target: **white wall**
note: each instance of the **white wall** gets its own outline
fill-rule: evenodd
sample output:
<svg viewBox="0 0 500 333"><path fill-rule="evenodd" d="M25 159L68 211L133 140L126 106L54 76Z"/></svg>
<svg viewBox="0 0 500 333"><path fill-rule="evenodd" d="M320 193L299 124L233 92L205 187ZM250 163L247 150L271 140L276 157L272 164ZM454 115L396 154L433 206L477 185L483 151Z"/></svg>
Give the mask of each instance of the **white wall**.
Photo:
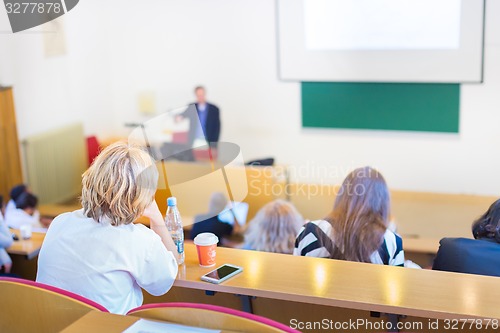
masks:
<svg viewBox="0 0 500 333"><path fill-rule="evenodd" d="M10 27L5 10L0 10L0 85L13 85L18 125L18 133L21 140L25 137L76 122L83 122L88 134L97 133L106 133L106 124L113 124L110 92L110 76L108 70L107 42L102 38L100 27L89 24L87 18L91 16L104 22L106 17L99 17L99 13L88 12L88 8L83 6L69 21L63 16L57 20L57 26L49 22L45 27L37 27L27 31L14 34L9 33ZM61 56L46 57L44 49L44 28L48 34L66 34L66 54Z"/></svg>
<svg viewBox="0 0 500 333"><path fill-rule="evenodd" d="M275 155L278 162L300 168L301 179L327 183L339 182L349 169L367 164L380 168L392 188L412 190L495 195L500 192L500 156L497 152L500 139L500 55L500 0L487 0L485 64L485 80L483 84L463 85L461 91L460 134L408 133L404 132L301 129L300 83L278 81L277 76L275 21L275 2L268 0L186 0L182 1L148 0L137 2L85 0L64 17L68 55L52 59L42 58L40 34L0 35L0 83L15 84L20 134L27 135L73 119L84 119L87 132L103 135L128 134L122 123L145 119L137 113L138 93L146 91L155 92L158 112L184 105L192 100L192 88L199 83L207 86L209 98L221 108L223 125L222 140L239 143L246 159ZM0 11L0 30L7 30L4 13ZM5 47L13 48L12 52L5 52Z"/></svg>

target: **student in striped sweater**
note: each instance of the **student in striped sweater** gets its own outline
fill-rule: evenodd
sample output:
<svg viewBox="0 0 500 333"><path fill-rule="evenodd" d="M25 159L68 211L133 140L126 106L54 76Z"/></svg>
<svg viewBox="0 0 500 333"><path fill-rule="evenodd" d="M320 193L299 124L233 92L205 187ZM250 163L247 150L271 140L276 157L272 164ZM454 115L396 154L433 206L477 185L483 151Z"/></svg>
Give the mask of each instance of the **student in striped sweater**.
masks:
<svg viewBox="0 0 500 333"><path fill-rule="evenodd" d="M382 175L375 169L368 167L353 170L347 177L340 188L336 198L333 210L325 219L309 222L301 229L295 243L294 255L328 258L360 262L398 266L404 266L404 255L401 238L393 232L388 229L390 209L390 194L386 183Z"/></svg>

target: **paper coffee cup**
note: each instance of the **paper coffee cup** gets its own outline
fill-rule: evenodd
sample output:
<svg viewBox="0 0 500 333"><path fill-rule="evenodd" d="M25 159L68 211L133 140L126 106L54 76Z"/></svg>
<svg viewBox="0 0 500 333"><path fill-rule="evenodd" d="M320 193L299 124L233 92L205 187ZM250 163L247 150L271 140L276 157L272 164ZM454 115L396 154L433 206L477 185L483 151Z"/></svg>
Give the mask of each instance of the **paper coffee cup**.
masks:
<svg viewBox="0 0 500 333"><path fill-rule="evenodd" d="M28 225L23 225L19 227L21 238L27 240L25 239L30 239L32 235L32 229L31 225L30 225L26 224Z"/></svg>
<svg viewBox="0 0 500 333"><path fill-rule="evenodd" d="M215 265L216 255L216 249L218 241L218 237L212 233L199 233L194 239L194 244L196 245L198 256L200 266L205 267L210 267Z"/></svg>

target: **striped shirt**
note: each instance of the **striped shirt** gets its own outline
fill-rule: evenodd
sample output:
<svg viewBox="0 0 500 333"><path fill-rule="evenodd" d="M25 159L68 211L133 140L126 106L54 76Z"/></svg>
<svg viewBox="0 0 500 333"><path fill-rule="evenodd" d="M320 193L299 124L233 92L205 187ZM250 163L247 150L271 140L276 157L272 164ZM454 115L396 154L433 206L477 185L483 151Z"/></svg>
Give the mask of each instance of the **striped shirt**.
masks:
<svg viewBox="0 0 500 333"><path fill-rule="evenodd" d="M324 220L317 220L305 224L300 231L297 237L293 254L299 256L305 256L325 258L330 258L333 252L334 246L332 239L328 236L332 234L332 227L330 223ZM404 266L404 253L402 245L402 239L393 232L387 229L384 235L383 243L380 248L371 255L370 259L372 263L395 266Z"/></svg>

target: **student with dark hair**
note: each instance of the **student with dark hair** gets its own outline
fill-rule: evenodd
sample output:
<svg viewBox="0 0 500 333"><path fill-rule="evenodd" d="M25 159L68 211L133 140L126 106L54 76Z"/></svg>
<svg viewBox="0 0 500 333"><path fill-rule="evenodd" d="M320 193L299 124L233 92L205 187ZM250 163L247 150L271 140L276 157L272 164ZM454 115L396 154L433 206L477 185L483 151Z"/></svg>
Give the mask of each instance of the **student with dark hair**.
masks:
<svg viewBox="0 0 500 333"><path fill-rule="evenodd" d="M8 203L7 204L5 211L5 215L8 215L9 212L12 211L16 210L16 205L15 203L19 196L24 193L29 191L26 185L24 184L19 184L11 189L10 194L10 199Z"/></svg>
<svg viewBox="0 0 500 333"><path fill-rule="evenodd" d="M443 238L440 242L440 247L433 265L433 269L436 270L465 273L495 276L500 276L500 200L496 200L487 211L472 224L472 234L475 239L463 238Z"/></svg>
<svg viewBox="0 0 500 333"><path fill-rule="evenodd" d="M347 176L339 190L335 202L333 210L324 220L313 221L306 224L300 231L295 244L294 255L319 257L396 266L404 266L404 254L402 244L402 239L388 228L390 212L390 196L388 187L382 175L376 170L369 167L365 167L354 170Z"/></svg>
<svg viewBox="0 0 500 333"><path fill-rule="evenodd" d="M492 204L484 214L475 221L472 225L472 229L473 237L476 239L491 240L495 240L495 242L500 243L500 199Z"/></svg>
<svg viewBox="0 0 500 333"><path fill-rule="evenodd" d="M36 208L38 204L38 198L34 195L28 192L25 192L18 197L15 203L16 203L16 207L17 209L21 209L29 212L30 215L32 215L36 209Z"/></svg>
<svg viewBox="0 0 500 333"><path fill-rule="evenodd" d="M237 222L234 225L224 222L219 219L218 215L225 210L228 203L227 197L222 192L215 192L210 196L208 213L196 215L194 219L194 223L190 232L189 238L194 239L199 234L209 232L215 234L219 240L219 245L232 247L232 242L227 239L234 233L239 231L239 226Z"/></svg>
<svg viewBox="0 0 500 333"><path fill-rule="evenodd" d="M24 192L19 196L15 202L16 208L15 210L12 210L7 213L5 219L8 226L15 229L19 229L23 225L30 225L33 227L42 227L39 222L35 214L38 203L38 198L34 195L28 192Z"/></svg>

